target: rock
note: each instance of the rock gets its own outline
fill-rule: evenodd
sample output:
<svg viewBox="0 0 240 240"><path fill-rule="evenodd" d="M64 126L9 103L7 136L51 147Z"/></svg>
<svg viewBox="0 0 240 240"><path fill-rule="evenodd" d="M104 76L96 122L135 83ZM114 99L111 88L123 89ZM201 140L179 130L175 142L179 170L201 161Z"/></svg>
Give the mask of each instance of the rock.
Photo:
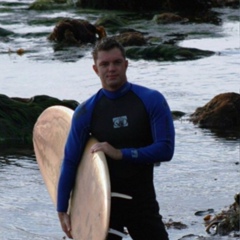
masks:
<svg viewBox="0 0 240 240"><path fill-rule="evenodd" d="M160 9L162 5L162 2L158 0L150 0L152 1L147 0L143 0L139 1L135 0L103 0L105 1L99 0L90 0L92 1L86 0L78 0L76 4L78 7L83 8L103 9L106 10L115 10L134 11L143 11Z"/></svg>
<svg viewBox="0 0 240 240"><path fill-rule="evenodd" d="M85 20L79 19L80 20L74 19L64 19L59 22L58 22L53 31L47 38L51 41L56 41L54 42L69 44L69 45L76 44L95 43L96 41L97 40L107 36L104 28L100 26L96 26L92 24ZM98 39L97 37L96 35L98 35Z"/></svg>
<svg viewBox="0 0 240 240"><path fill-rule="evenodd" d="M185 224L181 222L176 222L171 219L169 219L169 221L165 223L166 228L169 229L171 228L180 230L188 228L189 227Z"/></svg>
<svg viewBox="0 0 240 240"><path fill-rule="evenodd" d="M32 3L31 4L29 7L30 10L48 10L53 8L54 1L52 0L37 0Z"/></svg>
<svg viewBox="0 0 240 240"><path fill-rule="evenodd" d="M178 120L182 118L182 117L186 115L187 114L181 111L175 111L177 110L173 111L172 110L172 114L173 120Z"/></svg>
<svg viewBox="0 0 240 240"><path fill-rule="evenodd" d="M135 59L155 60L158 61L174 61L193 60L198 59L202 57L205 57L210 56L214 54L214 52L206 50L201 50L193 48L189 48L181 47L169 44L162 44L153 46L133 47L127 47L126 50L126 54L128 58Z"/></svg>
<svg viewBox="0 0 240 240"><path fill-rule="evenodd" d="M116 35L113 37L125 47L130 46L142 46L147 44L147 40L144 37L142 33L135 31L121 33L118 35Z"/></svg>
<svg viewBox="0 0 240 240"><path fill-rule="evenodd" d="M109 28L118 30L118 29L127 25L128 24L124 19L120 17L115 14L108 14L103 16L99 18L98 18L94 25L97 26L104 26L105 28Z"/></svg>
<svg viewBox="0 0 240 240"><path fill-rule="evenodd" d="M0 94L0 144L7 144L11 143L24 144L32 144L32 133L33 127L39 115L47 108L54 105L62 105L74 109L78 106L78 102L71 100L60 100L56 98L44 95L37 96L27 99L14 97L12 98L7 97L6 95Z"/></svg>
<svg viewBox="0 0 240 240"><path fill-rule="evenodd" d="M180 23L184 23L188 22L188 19L176 14L172 13L160 13L162 14L158 14L154 15L153 20L152 18L153 22L154 22L158 24L163 24L176 23L176 22Z"/></svg>
<svg viewBox="0 0 240 240"><path fill-rule="evenodd" d="M236 8L240 6L240 4L239 0L211 0L211 3L213 7L224 7L229 6L227 7L232 7Z"/></svg>
<svg viewBox="0 0 240 240"><path fill-rule="evenodd" d="M6 37L6 36L14 34L14 32L8 30L0 27L0 37Z"/></svg>
<svg viewBox="0 0 240 240"><path fill-rule="evenodd" d="M30 10L35 10L40 11L45 10L49 10L61 8L66 9L66 7L71 6L72 4L71 0L35 0L34 2L30 4L29 9Z"/></svg>
<svg viewBox="0 0 240 240"><path fill-rule="evenodd" d="M164 0L164 5L165 9L167 9L171 11L175 11L183 13L191 13L202 12L206 11L211 7L210 2L209 0L180 0L182 1L176 0Z"/></svg>
<svg viewBox="0 0 240 240"><path fill-rule="evenodd" d="M175 11L184 10L188 9L190 11L202 11L207 10L205 9L209 7L209 0L180 0L182 1L176 0L150 0L152 1L146 0L140 0L142 1L134 0L103 0L105 1L99 0L78 0L77 2L77 6L84 8L102 9L113 10L136 11L156 11L162 9L167 9L171 10L172 9Z"/></svg>
<svg viewBox="0 0 240 240"><path fill-rule="evenodd" d="M217 234L223 236L229 235L232 231L240 231L240 224L239 226L240 218L240 193L237 193L234 197L234 203L230 205L228 209L222 210L220 213L216 214L211 218L206 221L205 222L206 228L206 232L210 234Z"/></svg>
<svg viewBox="0 0 240 240"><path fill-rule="evenodd" d="M190 119L194 124L198 124L201 127L205 128L224 129L229 129L236 128L240 127L240 94L232 92L227 93L223 93L216 96L210 101L205 105L196 109L194 113L190 115Z"/></svg>

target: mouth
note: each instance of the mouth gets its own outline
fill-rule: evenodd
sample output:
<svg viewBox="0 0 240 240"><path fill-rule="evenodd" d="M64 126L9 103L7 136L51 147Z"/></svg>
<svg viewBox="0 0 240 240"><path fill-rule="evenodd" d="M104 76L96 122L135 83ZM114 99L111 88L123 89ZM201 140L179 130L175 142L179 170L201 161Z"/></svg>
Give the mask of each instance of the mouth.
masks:
<svg viewBox="0 0 240 240"><path fill-rule="evenodd" d="M109 80L113 80L117 79L117 75L109 75L107 76Z"/></svg>

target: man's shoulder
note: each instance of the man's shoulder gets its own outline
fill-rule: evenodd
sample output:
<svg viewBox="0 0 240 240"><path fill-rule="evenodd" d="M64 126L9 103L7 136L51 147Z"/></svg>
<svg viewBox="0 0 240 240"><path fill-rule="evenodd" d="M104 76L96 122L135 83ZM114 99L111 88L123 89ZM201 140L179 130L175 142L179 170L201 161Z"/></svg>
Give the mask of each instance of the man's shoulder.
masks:
<svg viewBox="0 0 240 240"><path fill-rule="evenodd" d="M97 101L102 95L102 93L100 89L99 91L80 104L79 105L76 109L75 111L75 115L81 115L85 114L91 110L92 109L93 109Z"/></svg>
<svg viewBox="0 0 240 240"><path fill-rule="evenodd" d="M132 91L140 97L143 98L150 98L158 96L162 96L162 95L158 90L151 88L141 85L136 84L132 84Z"/></svg>

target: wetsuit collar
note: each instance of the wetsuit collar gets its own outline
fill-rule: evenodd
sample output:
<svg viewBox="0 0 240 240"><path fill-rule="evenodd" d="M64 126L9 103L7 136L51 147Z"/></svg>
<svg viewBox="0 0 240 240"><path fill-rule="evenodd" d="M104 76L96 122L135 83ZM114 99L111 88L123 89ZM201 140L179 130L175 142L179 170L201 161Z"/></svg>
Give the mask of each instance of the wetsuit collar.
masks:
<svg viewBox="0 0 240 240"><path fill-rule="evenodd" d="M113 91L109 91L105 89L102 89L103 92L105 96L111 99L115 99L120 97L124 95L125 95L126 92L128 92L131 86L132 85L128 82L126 82L122 87L117 90L112 92Z"/></svg>

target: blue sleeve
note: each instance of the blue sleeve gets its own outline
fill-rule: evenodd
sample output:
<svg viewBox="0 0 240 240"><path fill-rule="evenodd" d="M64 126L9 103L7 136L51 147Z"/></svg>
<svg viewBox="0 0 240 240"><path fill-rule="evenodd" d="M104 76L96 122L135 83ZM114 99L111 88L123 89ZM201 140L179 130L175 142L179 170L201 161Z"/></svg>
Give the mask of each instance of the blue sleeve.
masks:
<svg viewBox="0 0 240 240"><path fill-rule="evenodd" d="M174 152L175 138L175 133L173 121L171 112L167 102L163 95L157 91L151 90L143 90L137 88L135 92L142 100L146 108L149 115L152 133L153 141L151 145L144 147L136 149L133 148L121 149L123 156L123 160L128 161L134 163L152 163L152 164L171 160L173 156Z"/></svg>
<svg viewBox="0 0 240 240"><path fill-rule="evenodd" d="M82 106L78 106L73 115L72 121L64 152L64 156L61 168L59 181L58 185L57 204L57 212L67 212L70 194L74 185L76 173L81 157L83 153L86 142L89 137L88 123L89 125L90 119L89 121L90 116L89 112L86 112L86 107L84 103Z"/></svg>

